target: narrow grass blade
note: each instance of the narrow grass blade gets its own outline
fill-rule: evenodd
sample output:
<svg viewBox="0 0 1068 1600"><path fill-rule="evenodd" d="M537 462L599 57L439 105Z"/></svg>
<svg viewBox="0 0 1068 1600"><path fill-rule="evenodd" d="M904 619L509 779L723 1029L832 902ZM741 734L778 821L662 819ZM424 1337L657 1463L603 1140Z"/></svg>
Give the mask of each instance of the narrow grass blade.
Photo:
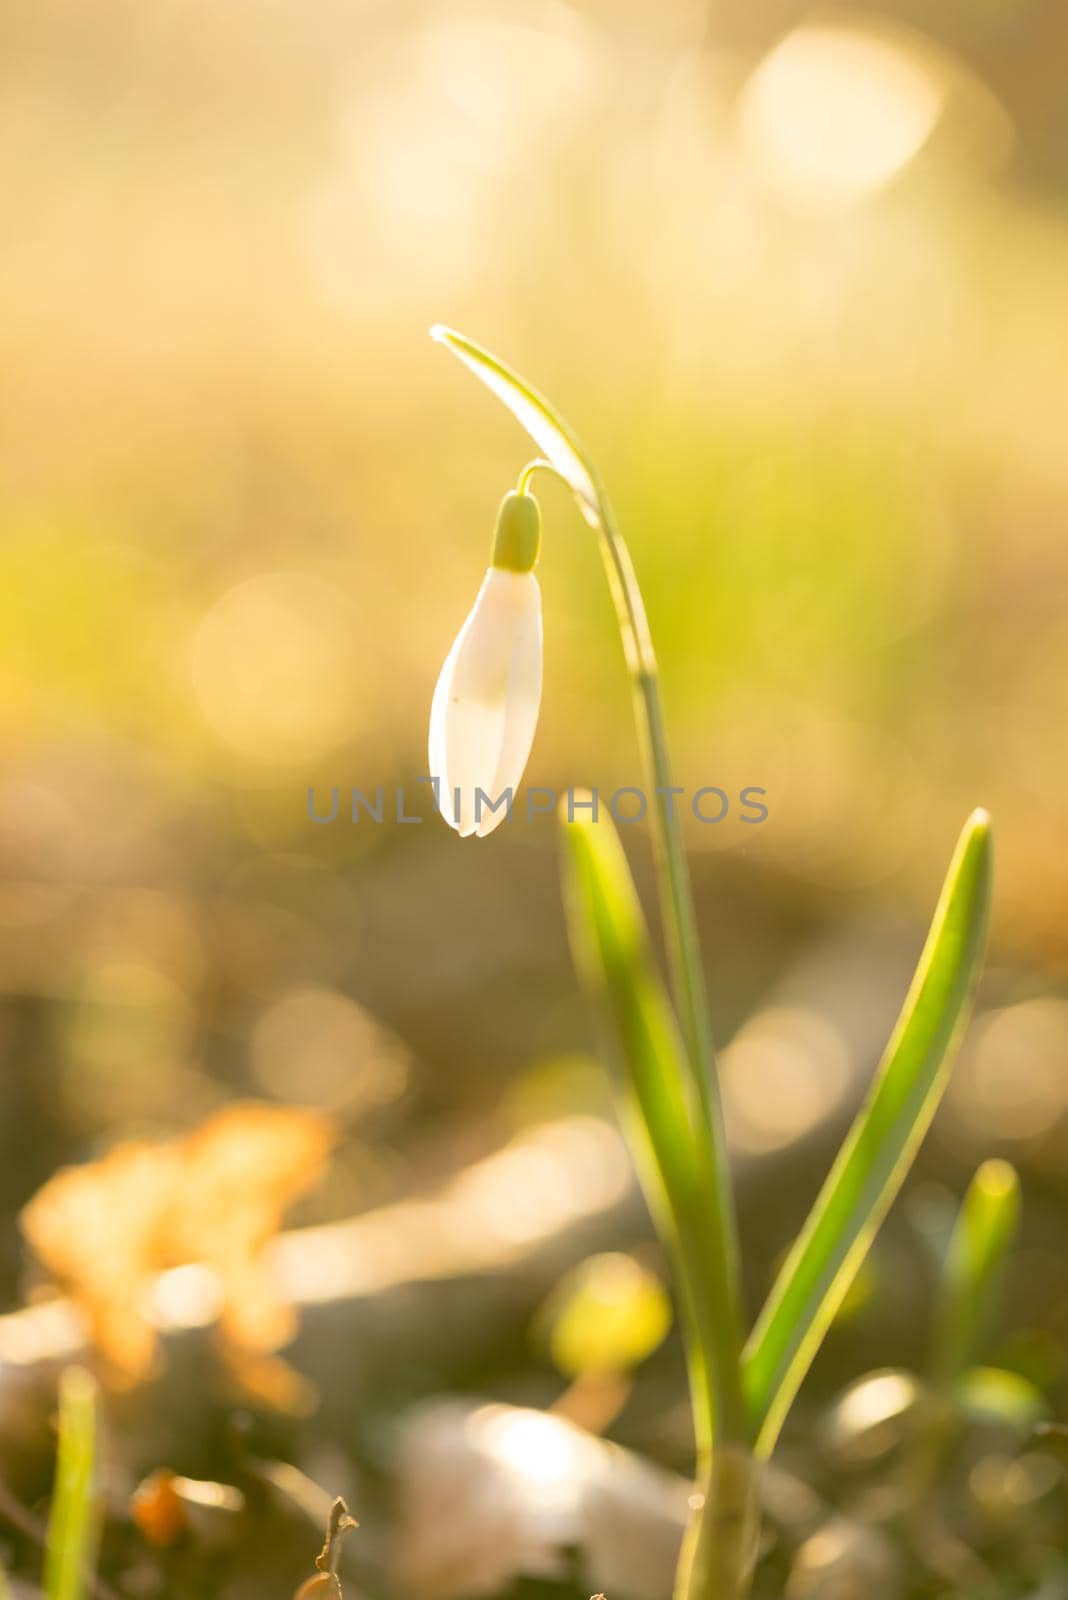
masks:
<svg viewBox="0 0 1068 1600"><path fill-rule="evenodd" d="M747 1399L762 1453L769 1453L793 1398L912 1161L936 1109L948 1079L952 1047L964 1023L984 946L991 881L990 818L978 810L965 825L952 861L913 982L868 1099L856 1119L806 1223L780 1273L745 1351L744 1372Z"/></svg>
<svg viewBox="0 0 1068 1600"><path fill-rule="evenodd" d="M80 1368L70 1368L61 1377L59 1392L59 1441L54 1495L48 1523L43 1588L47 1600L84 1600L95 1564L97 1525L94 1498L94 1470L96 1435L96 1384L90 1375Z"/></svg>
<svg viewBox="0 0 1068 1600"><path fill-rule="evenodd" d="M1020 1186L1016 1170L1005 1160L989 1160L979 1167L966 1194L953 1231L944 1264L941 1296L932 1354L931 1375L938 1386L953 1385L969 1365L980 1357L982 1342L988 1328L1004 1262L1016 1234L1020 1209Z"/></svg>
<svg viewBox="0 0 1068 1600"><path fill-rule="evenodd" d="M695 1087L674 1014L653 961L643 915L619 839L610 823L586 818L565 825L564 890L569 931L577 969L592 996L616 1065L622 1117L650 1208L674 1261L683 1323L687 1329L699 1447L707 1449L713 1433L737 1439L745 1425L739 1383L739 1331L731 1325L728 1280L732 1267L716 1248L723 1231L716 1224L719 1192L711 1134Z"/></svg>
<svg viewBox="0 0 1068 1600"><path fill-rule="evenodd" d="M513 414L579 498L588 519L596 526L600 525L599 495L592 467L574 432L544 397L511 368L473 341L437 323L430 330L431 337L444 345L501 400Z"/></svg>

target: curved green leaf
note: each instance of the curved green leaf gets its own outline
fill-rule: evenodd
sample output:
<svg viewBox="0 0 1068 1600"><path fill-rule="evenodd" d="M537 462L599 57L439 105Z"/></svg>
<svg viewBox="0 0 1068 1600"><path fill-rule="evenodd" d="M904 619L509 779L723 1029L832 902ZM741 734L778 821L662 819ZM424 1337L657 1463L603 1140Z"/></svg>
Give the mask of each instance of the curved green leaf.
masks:
<svg viewBox="0 0 1068 1600"><path fill-rule="evenodd" d="M590 994L603 1027L616 1074L621 1116L650 1209L672 1258L689 1354L699 1446L707 1450L713 1435L739 1437L745 1426L739 1380L739 1329L731 1327L729 1277L733 1268L715 1247L725 1232L716 1226L719 1202L715 1145L694 1083L673 1011L653 960L643 914L619 838L611 823L584 816L565 825L564 890L568 926L576 967Z"/></svg>
<svg viewBox="0 0 1068 1600"><path fill-rule="evenodd" d="M991 881L990 825L986 812L976 811L966 824L956 849L910 991L867 1100L856 1119L804 1227L781 1270L747 1346L744 1361L746 1396L762 1453L769 1452L799 1386L906 1173L935 1112L948 1078L952 1048L965 1020L984 945Z"/></svg>
<svg viewBox="0 0 1068 1600"><path fill-rule="evenodd" d="M510 367L472 340L437 323L430 330L430 336L447 347L509 409L578 497L587 518L596 528L600 526L599 494L595 474L584 449L573 430L545 398Z"/></svg>

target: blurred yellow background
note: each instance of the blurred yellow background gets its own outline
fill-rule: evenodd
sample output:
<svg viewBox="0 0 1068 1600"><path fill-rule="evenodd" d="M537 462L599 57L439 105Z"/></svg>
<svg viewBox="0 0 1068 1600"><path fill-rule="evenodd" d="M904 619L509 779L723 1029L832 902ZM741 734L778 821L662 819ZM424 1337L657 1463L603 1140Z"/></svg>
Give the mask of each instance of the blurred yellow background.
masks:
<svg viewBox="0 0 1068 1600"><path fill-rule="evenodd" d="M302 803L308 781L372 784L422 769L426 706L436 666L478 578L496 501L526 454L521 436L423 337L442 318L503 352L559 401L604 467L647 586L685 778L766 785L774 821L759 837L714 836L819 885L866 886L900 873L923 889L963 810L978 800L995 810L1002 845L1000 933L1031 956L1064 960L1063 742L1066 321L1061 99L1043 88L1056 8L1020 4L933 7L929 32L862 8L539 5L424 7L71 3L12 9L4 25L2 342L6 377L2 499L4 842L13 869L76 878L133 863L177 810L244 841L321 855ZM550 487L545 572L550 678L531 781L607 781L634 768L612 626L591 541Z"/></svg>

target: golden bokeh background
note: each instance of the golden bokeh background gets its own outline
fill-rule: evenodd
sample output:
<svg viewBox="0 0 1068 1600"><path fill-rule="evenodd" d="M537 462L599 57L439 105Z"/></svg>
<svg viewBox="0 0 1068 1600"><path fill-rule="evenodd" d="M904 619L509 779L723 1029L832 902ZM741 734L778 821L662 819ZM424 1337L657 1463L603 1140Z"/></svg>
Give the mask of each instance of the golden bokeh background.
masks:
<svg viewBox="0 0 1068 1600"><path fill-rule="evenodd" d="M1054 1387L1065 1382L1068 1271L1058 1241L1068 1194L1068 961L1065 692L1068 675L1068 98L1068 22L1056 0L888 0L883 6L603 1L40 0L8 6L0 25L0 1084L0 1288L13 1311L30 1281L17 1213L53 1171L131 1138L178 1138L235 1099L310 1106L333 1115L342 1133L327 1179L294 1217L324 1227L397 1203L554 1118L604 1115L604 1094L564 943L552 818L462 842L433 817L420 777L436 671L481 579L497 502L533 451L512 420L425 335L436 320L458 327L519 367L574 423L607 480L648 599L681 785L766 788L770 815L762 826L688 824L756 1302L892 1024L958 826L976 803L993 811L999 857L991 960L976 1019L915 1193L959 1189L980 1157L999 1151L1021 1164L1029 1225L1017 1309ZM593 538L558 486L543 485L546 691L528 782L612 788L641 781L619 644ZM403 788L418 826L346 821L348 791ZM862 1359L895 1360L912 1335L907 1303L861 1322ZM494 1211L524 1236L523 1164L500 1178ZM316 827L307 811L339 787L340 820ZM857 1372L848 1341L830 1354L830 1384ZM642 885L649 883L644 829L626 834Z"/></svg>

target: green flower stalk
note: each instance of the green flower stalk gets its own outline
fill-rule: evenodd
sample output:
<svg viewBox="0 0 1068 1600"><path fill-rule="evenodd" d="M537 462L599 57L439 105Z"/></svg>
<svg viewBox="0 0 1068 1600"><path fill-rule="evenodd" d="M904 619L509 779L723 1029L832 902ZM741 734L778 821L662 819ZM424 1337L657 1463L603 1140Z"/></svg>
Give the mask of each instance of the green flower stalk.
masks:
<svg viewBox="0 0 1068 1600"><path fill-rule="evenodd" d="M79 1368L69 1368L60 1376L58 1447L54 1494L48 1520L43 1585L45 1600L84 1600L92 1585L99 1531L95 1479L97 1448L97 1386L89 1373Z"/></svg>
<svg viewBox="0 0 1068 1600"><path fill-rule="evenodd" d="M543 454L522 470L516 492L504 502L490 572L439 678L431 720L430 757L444 815L463 834L490 832L470 784L482 787L492 801L523 773L537 718L541 667L540 599L534 684L533 599L512 603L515 583L537 592L532 569L540 541L527 485L537 471L550 471L569 488L585 521L598 535L628 668L647 790L657 798L650 814L672 998L661 983L639 901L612 824L572 805L564 823L564 888L573 954L601 1023L623 1121L650 1209L670 1258L685 1341L695 1431L697 1491L677 1573L676 1600L741 1600L749 1588L759 1539L759 1462L769 1454L803 1377L909 1167L941 1096L980 964L990 887L989 821L977 811L962 833L911 989L872 1089L747 1341L743 1341L738 1241L706 991L652 639L634 567L601 479L573 431L546 400L507 365L463 336L438 326L430 331L515 415Z"/></svg>

